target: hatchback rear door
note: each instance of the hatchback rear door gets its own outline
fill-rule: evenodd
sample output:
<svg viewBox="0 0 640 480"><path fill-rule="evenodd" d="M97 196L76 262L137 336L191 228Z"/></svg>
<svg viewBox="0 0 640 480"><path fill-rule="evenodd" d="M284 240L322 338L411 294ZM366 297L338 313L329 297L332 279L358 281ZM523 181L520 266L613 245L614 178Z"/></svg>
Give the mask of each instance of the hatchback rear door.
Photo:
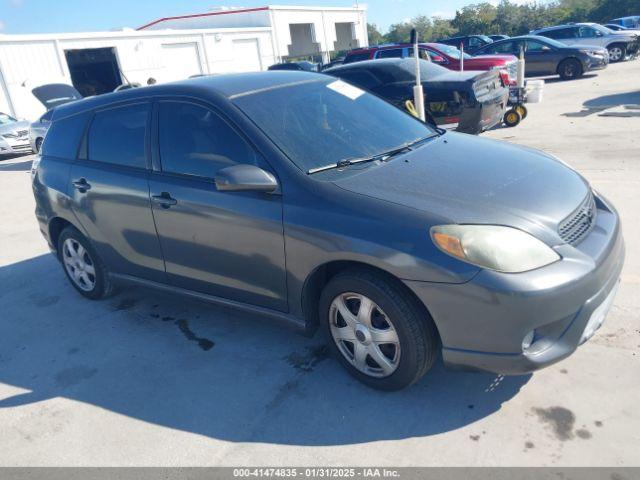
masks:
<svg viewBox="0 0 640 480"><path fill-rule="evenodd" d="M151 113L151 102L126 104L96 111L91 121L77 161L72 167L70 176L72 207L77 217L100 255L113 273L129 275L154 281L165 282L166 278L163 261L152 215L149 196L149 129Z"/></svg>

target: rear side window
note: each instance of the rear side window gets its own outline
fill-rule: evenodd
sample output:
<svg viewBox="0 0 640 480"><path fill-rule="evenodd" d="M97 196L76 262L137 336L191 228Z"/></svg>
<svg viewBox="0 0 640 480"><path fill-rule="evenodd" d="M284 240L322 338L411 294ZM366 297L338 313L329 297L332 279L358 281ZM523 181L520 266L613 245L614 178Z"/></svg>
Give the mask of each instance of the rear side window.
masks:
<svg viewBox="0 0 640 480"><path fill-rule="evenodd" d="M150 109L150 104L146 103L114 108L97 112L94 117L90 129L88 139L88 160L139 168L146 168L146 139Z"/></svg>
<svg viewBox="0 0 640 480"><path fill-rule="evenodd" d="M221 118L211 110L195 104L179 102L161 102L159 109L159 137L161 164L164 172L213 178L219 169L239 164L259 165L258 156L252 147Z"/></svg>
<svg viewBox="0 0 640 480"><path fill-rule="evenodd" d="M540 35L545 36L549 38L556 39L560 40L565 39L575 38L575 29L571 27L572 28L565 28L547 31L545 32L541 32Z"/></svg>
<svg viewBox="0 0 640 480"><path fill-rule="evenodd" d="M80 142L85 130L90 114L87 112L58 120L52 123L46 135L42 152L43 156L50 156L74 160L76 159Z"/></svg>

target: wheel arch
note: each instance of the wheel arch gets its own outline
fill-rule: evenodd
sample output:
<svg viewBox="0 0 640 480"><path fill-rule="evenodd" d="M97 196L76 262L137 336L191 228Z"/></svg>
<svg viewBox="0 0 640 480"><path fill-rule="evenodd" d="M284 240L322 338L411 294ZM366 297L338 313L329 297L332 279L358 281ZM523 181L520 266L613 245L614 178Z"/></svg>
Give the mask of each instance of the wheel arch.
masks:
<svg viewBox="0 0 640 480"><path fill-rule="evenodd" d="M420 310L424 313L426 319L430 319L434 324L439 341L440 335L436 324L428 308L418 297L402 280L391 273L381 268L361 261L345 260L333 260L318 266L308 275L304 283L302 294L302 309L307 327L307 331L314 331L318 326L320 321L319 314L319 306L320 296L324 288L333 277L345 271L352 270L366 270L376 274L395 284L407 297Z"/></svg>
<svg viewBox="0 0 640 480"><path fill-rule="evenodd" d="M68 220L62 217L53 217L48 224L48 232L50 241L52 246L57 253L58 249L58 242L60 235L64 229L70 226L76 228L78 227Z"/></svg>

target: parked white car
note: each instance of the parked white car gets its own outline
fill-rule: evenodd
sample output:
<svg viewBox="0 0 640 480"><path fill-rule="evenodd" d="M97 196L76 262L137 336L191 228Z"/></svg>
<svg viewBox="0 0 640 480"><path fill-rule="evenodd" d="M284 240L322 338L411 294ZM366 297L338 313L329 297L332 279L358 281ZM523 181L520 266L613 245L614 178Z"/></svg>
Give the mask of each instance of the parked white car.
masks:
<svg viewBox="0 0 640 480"><path fill-rule="evenodd" d="M604 47L608 49L611 62L621 61L638 52L639 44L638 35L624 31L614 31L596 23L576 23L543 28L532 31L533 35L545 36L554 39L571 46L595 46Z"/></svg>
<svg viewBox="0 0 640 480"><path fill-rule="evenodd" d="M24 120L20 121L5 113L0 113L0 157L12 155L19 155L32 153L31 146L29 140L29 122Z"/></svg>

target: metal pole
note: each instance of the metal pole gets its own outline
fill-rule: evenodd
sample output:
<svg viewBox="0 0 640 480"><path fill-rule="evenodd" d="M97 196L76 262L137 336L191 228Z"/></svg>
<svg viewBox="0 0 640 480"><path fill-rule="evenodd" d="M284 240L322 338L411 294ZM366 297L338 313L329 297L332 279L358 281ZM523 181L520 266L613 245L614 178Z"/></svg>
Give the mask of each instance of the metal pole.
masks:
<svg viewBox="0 0 640 480"><path fill-rule="evenodd" d="M411 39L413 44L415 65L416 84L413 89L414 97L414 103L420 118L424 123L426 119L423 87L421 81L421 74L417 31L414 28L411 33Z"/></svg>
<svg viewBox="0 0 640 480"><path fill-rule="evenodd" d="M464 71L464 45L462 42L460 45L461 56L460 57L460 70L461 72Z"/></svg>

